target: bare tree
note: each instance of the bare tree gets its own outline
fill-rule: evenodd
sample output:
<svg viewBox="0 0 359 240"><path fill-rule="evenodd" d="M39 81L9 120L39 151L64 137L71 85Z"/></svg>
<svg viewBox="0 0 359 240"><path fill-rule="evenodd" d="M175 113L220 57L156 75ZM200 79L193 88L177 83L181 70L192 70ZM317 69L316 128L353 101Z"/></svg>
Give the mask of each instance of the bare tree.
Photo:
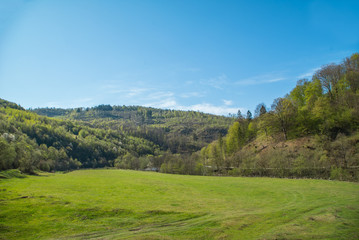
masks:
<svg viewBox="0 0 359 240"><path fill-rule="evenodd" d="M323 91L328 93L331 99L335 98L335 88L337 84L343 75L343 66L341 65L334 64L330 64L323 67L314 74L313 79L319 79L324 89L325 90Z"/></svg>

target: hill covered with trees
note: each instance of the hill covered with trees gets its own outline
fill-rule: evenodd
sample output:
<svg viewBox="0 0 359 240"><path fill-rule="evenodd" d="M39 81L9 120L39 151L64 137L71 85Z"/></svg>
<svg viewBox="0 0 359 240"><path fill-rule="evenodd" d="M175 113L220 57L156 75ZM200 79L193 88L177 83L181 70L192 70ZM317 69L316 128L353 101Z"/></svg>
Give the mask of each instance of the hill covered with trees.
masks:
<svg viewBox="0 0 359 240"><path fill-rule="evenodd" d="M258 105L253 115L249 110L245 116L239 113L236 118L211 115L198 112L167 110L134 106L119 106L101 105L91 108L62 109L46 108L26 110L16 104L4 100L0 100L0 169L20 168L24 172L33 172L37 169L45 171L106 167L114 167L126 169L141 169L158 170L165 173L216 175L295 177L326 178L359 181L359 53L345 59L342 63L325 65L316 72L311 79L301 79L290 93L274 100L270 108L262 104Z"/></svg>
<svg viewBox="0 0 359 240"><path fill-rule="evenodd" d="M235 119L194 112L163 110L151 108L102 105L93 108L83 109L36 109L32 113L13 103L1 99L0 106L0 170L19 168L24 172L32 173L37 169L45 171L62 171L81 168L115 167L130 169L146 169L159 170L166 159L191 159L190 154L201 149L201 148L217 138L218 134L225 134L228 128ZM193 173L194 163L187 162L187 173ZM53 117L41 116L35 112Z"/></svg>
<svg viewBox="0 0 359 240"><path fill-rule="evenodd" d="M331 64L323 66L313 76L311 80L301 79L292 91L284 97L275 99L269 109L263 104L258 104L253 120L249 111L246 116L240 116L230 128L226 137L220 138L201 150L200 158L204 166L208 166L206 172L251 176L304 177L315 177L352 180L358 180L359 152L359 53L345 59L341 64Z"/></svg>
<svg viewBox="0 0 359 240"><path fill-rule="evenodd" d="M62 109L52 108L43 108L31 110L35 113L59 119L72 120L80 121L86 125L97 128L106 129L122 132L127 135L146 139L160 146L162 150L167 151L168 150L172 153L191 153L200 149L219 137L219 135L225 135L230 125L234 122L234 118L219 116L192 111L187 111L167 110L135 106L122 106L101 105L91 108Z"/></svg>

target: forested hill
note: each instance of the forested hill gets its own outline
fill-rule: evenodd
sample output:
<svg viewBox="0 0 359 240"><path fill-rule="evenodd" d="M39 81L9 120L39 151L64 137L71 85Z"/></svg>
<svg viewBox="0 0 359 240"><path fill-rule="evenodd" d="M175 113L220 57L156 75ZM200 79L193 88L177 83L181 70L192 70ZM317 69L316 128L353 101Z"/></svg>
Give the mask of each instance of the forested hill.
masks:
<svg viewBox="0 0 359 240"><path fill-rule="evenodd" d="M230 174L250 176L303 177L327 178L359 181L359 53L345 59L342 63L325 65L316 72L311 79L301 79L290 93L285 96L274 100L272 106L268 109L263 103L257 106L254 119L248 114L239 118L229 129L229 133L201 150L201 160L204 165L212 167L206 171L224 174Z"/></svg>
<svg viewBox="0 0 359 240"><path fill-rule="evenodd" d="M145 168L149 162L148 156L152 157L161 155L160 147L152 142L144 139L127 135L123 132L106 129L102 129L89 126L80 122L55 119L43 116L24 110L16 104L1 100L0 103L0 170L18 168L24 172L32 173L37 169L45 171L77 169L81 167L85 168L110 167L120 163L123 155L132 160L136 157L136 161L131 161L127 167L131 167L135 169ZM141 163L138 159L143 158Z"/></svg>
<svg viewBox="0 0 359 240"><path fill-rule="evenodd" d="M196 167L196 161L191 154L199 150L222 134L226 134L228 128L235 119L194 112L173 111L136 107L113 107L103 105L89 109L74 109L70 110L54 109L44 109L59 117L58 119L39 115L33 112L25 110L17 104L0 99L0 170L18 168L24 172L32 173L37 169L47 171L68 170L82 168L115 167L129 169L144 169L159 170L164 162L177 161L178 173L199 174L201 169ZM144 119L141 123L133 119Z"/></svg>
<svg viewBox="0 0 359 240"><path fill-rule="evenodd" d="M91 108L60 109L58 108L38 108L31 111L38 114L61 119L81 121L90 126L103 129L109 129L122 132L127 135L146 139L160 146L162 150L170 150L171 153L191 153L200 149L216 139L220 135L225 136L229 127L235 120L233 117L218 116L194 111L189 111L167 110L135 106L122 106L101 105Z"/></svg>

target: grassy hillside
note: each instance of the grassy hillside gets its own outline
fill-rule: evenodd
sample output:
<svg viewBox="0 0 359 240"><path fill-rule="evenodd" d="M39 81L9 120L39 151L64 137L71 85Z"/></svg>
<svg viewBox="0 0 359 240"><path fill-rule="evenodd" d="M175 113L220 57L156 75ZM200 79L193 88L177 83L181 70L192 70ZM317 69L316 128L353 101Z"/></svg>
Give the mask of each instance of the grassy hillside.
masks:
<svg viewBox="0 0 359 240"><path fill-rule="evenodd" d="M359 239L359 187L357 183L317 180L300 180L259 178L207 177L175 175L119 170L81 170L64 174L60 173L0 180L0 239Z"/></svg>

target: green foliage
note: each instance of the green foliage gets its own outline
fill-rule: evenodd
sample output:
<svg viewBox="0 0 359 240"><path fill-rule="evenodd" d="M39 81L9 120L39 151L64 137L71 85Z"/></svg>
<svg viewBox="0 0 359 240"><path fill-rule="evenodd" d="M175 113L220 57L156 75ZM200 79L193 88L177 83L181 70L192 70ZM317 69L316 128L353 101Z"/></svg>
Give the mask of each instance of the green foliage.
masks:
<svg viewBox="0 0 359 240"><path fill-rule="evenodd" d="M0 170L11 169L13 166L14 161L16 156L16 154L14 146L9 143L2 137L0 137Z"/></svg>
<svg viewBox="0 0 359 240"><path fill-rule="evenodd" d="M347 170L346 170L342 168L333 167L330 174L330 179L337 180L348 180L350 179L350 175Z"/></svg>
<svg viewBox="0 0 359 240"><path fill-rule="evenodd" d="M0 179L3 178L7 179L16 178L24 178L28 176L23 174L18 170L16 169L12 169L10 170L0 171Z"/></svg>
<svg viewBox="0 0 359 240"><path fill-rule="evenodd" d="M241 127L240 129L240 124L239 122L235 122L229 129L228 133L226 137L226 145L227 149L226 149L228 154L231 154L238 150L241 146L242 145L243 135Z"/></svg>
<svg viewBox="0 0 359 240"><path fill-rule="evenodd" d="M117 131L119 130L125 135L139 138L143 138L156 144L164 151L170 150L173 154L180 153L188 154L199 150L203 147L217 138L219 134L226 135L229 126L233 123L234 119L228 117L218 116L192 111L186 111L166 110L136 106L120 106L100 105L92 108L80 109L61 109L45 108L31 110L34 112L42 115L60 118L70 120L78 120L97 128Z"/></svg>
<svg viewBox="0 0 359 240"><path fill-rule="evenodd" d="M155 144L147 140L133 136L129 136L120 132L109 129L103 129L92 127L80 122L59 120L43 117L33 113L15 108L7 107L5 108L0 108L0 169L4 169L19 168L22 172L33 173L37 169L45 171L77 169L81 167L98 167L113 166L115 159L128 153L134 154L136 157L151 154L158 154L160 148ZM139 168L136 164L130 166L137 169Z"/></svg>
<svg viewBox="0 0 359 240"><path fill-rule="evenodd" d="M359 140L358 136L359 128L359 93L357 87L359 80L359 54L354 54L349 58L345 59L342 64L332 64L324 66L316 72L311 80L303 79L298 81L296 87L285 97L275 99L272 105L271 111L267 112L264 104L259 104L256 108L254 120L249 111L245 120L239 112L239 118L229 129L227 135L223 138L226 144L226 150L224 155L219 154L221 147L220 141L215 141L201 151L201 159L212 169L217 169L217 174L227 173L223 169L229 170L229 174L249 176L303 177L322 178L330 178L344 180L357 181L359 165ZM300 142L305 138L316 139L304 148L298 145L296 149L286 146L289 140Z"/></svg>
<svg viewBox="0 0 359 240"><path fill-rule="evenodd" d="M0 107L9 108L11 108L21 110L26 110L20 106L16 104L5 100L0 98Z"/></svg>

